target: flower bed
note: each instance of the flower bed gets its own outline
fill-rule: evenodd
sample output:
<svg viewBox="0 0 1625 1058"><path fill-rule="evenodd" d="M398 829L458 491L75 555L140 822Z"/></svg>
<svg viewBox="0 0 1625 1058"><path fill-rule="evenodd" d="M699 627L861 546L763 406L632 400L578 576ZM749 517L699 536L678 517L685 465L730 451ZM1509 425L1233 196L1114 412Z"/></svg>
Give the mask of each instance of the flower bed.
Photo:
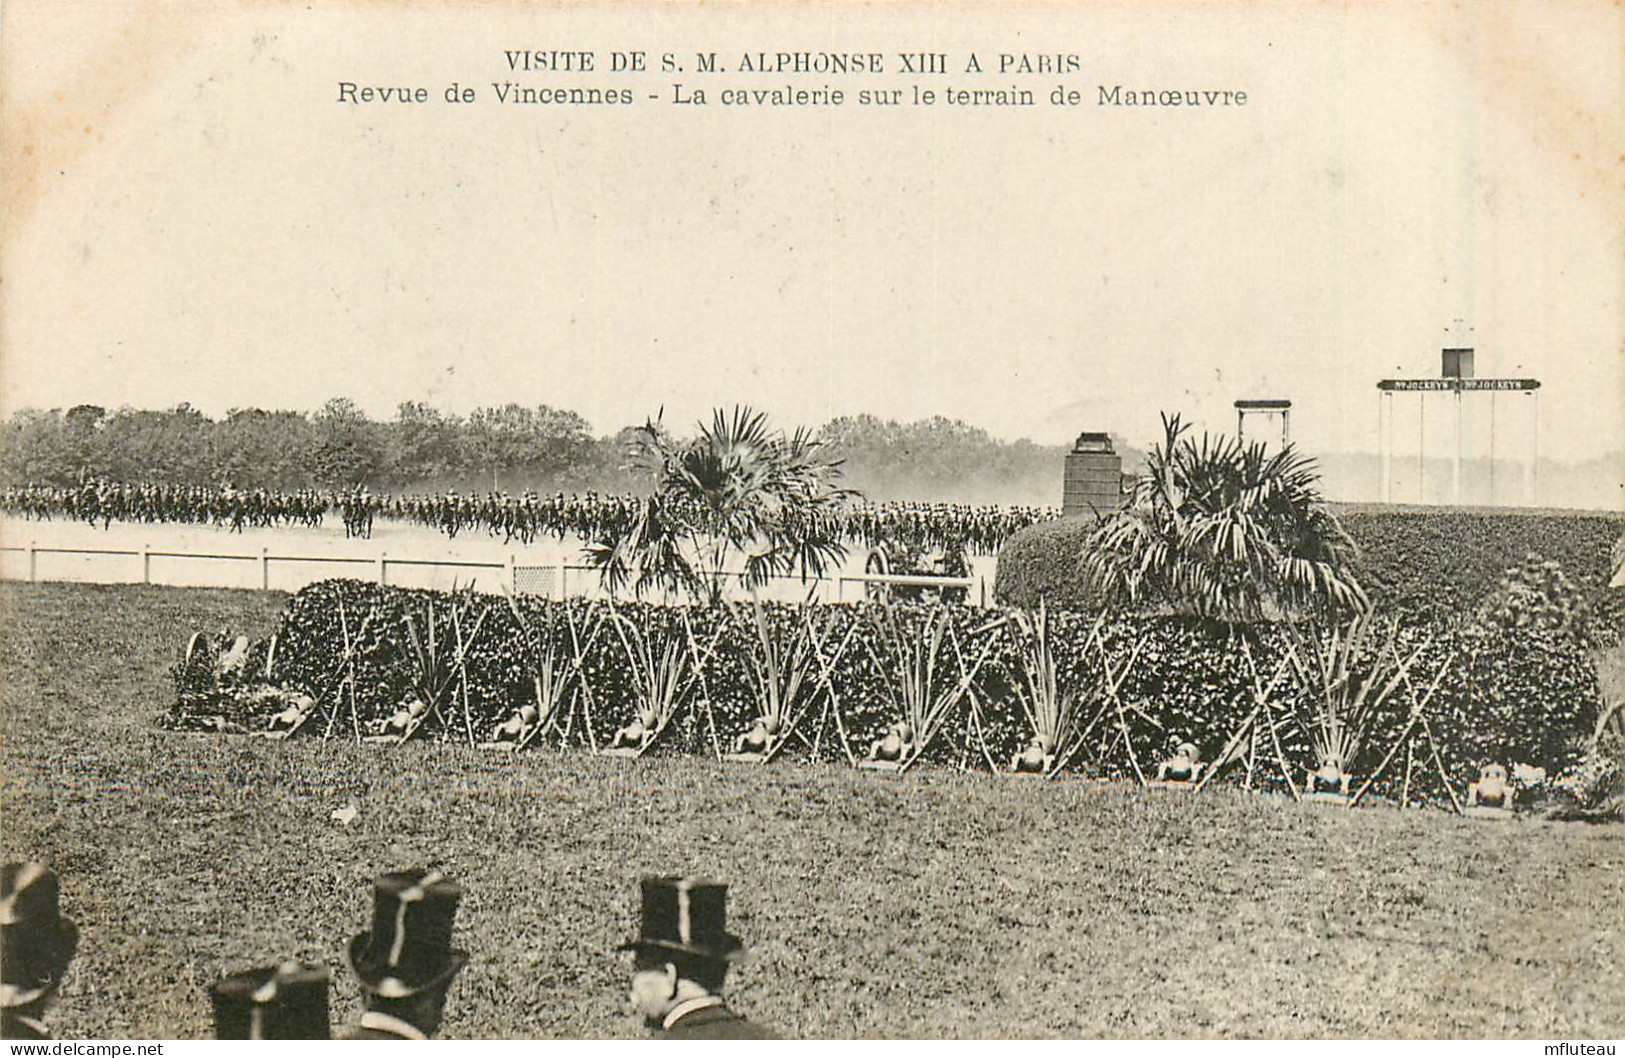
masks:
<svg viewBox="0 0 1625 1058"><path fill-rule="evenodd" d="M379 733L414 697L425 704L400 735L483 743L528 704L549 722L528 743L605 748L649 701L652 669L662 672L669 701L649 750L723 756L764 714L763 678L786 679L783 667L800 657L803 677L780 705L789 729L780 748L787 756L856 763L903 716L901 688L912 680L923 696L946 704L919 759L1000 771L1034 735L1015 689L1022 670L1020 627L1007 613L972 608L857 605L696 607L494 598L335 580L312 585L293 598L279 621L268 681L288 692L278 697L181 667L173 725L198 727L213 714L261 731L294 694L309 695L319 712L296 736L354 738ZM1088 773L1115 776L1150 771L1174 742L1190 739L1211 760L1257 705L1253 688L1275 681L1267 702L1278 733L1214 780L1283 788L1286 773L1298 784L1313 761L1314 701L1283 665L1290 629L1264 625L1233 630L1176 617L1135 617L1099 622L1086 613L1050 613L1050 645L1062 687L1081 697L1079 717L1094 721L1070 766ZM1374 720L1360 758L1347 764L1355 775L1370 776L1407 724L1411 704L1438 680L1427 710L1431 739L1396 757L1372 793L1423 801L1447 795L1428 746L1436 744L1451 786L1460 791L1487 759L1538 765L1554 775L1575 762L1600 706L1596 677L1580 647L1555 632L1409 625L1396 635L1400 652L1420 652L1411 671L1414 691L1397 693ZM1122 678L1114 697L1101 692L1107 670ZM773 673L765 663L763 636L775 642Z"/></svg>

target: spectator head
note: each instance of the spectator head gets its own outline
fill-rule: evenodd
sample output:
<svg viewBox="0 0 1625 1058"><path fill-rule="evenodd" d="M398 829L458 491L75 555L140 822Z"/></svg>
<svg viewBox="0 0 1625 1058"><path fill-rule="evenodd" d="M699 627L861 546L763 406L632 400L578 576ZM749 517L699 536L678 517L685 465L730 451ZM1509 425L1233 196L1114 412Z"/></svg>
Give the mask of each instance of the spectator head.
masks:
<svg viewBox="0 0 1625 1058"><path fill-rule="evenodd" d="M438 870L416 870L383 874L374 881L374 911L371 929L354 937L348 950L349 964L363 987L368 1008L402 1018L431 1036L440 1024L447 990L456 974L468 963L468 953L451 947L452 928L463 889Z"/></svg>
<svg viewBox="0 0 1625 1058"><path fill-rule="evenodd" d="M700 879L665 876L643 878L639 935L620 946L635 953L631 993L632 1005L652 1024L659 1024L674 1007L687 1000L721 993L730 963L744 956L743 942L726 931L726 885Z"/></svg>
<svg viewBox="0 0 1625 1058"><path fill-rule="evenodd" d="M329 999L330 974L326 968L289 961L273 967L264 967L225 976L210 988L216 1027L216 1040L289 1040L330 1038Z"/></svg>
<svg viewBox="0 0 1625 1058"><path fill-rule="evenodd" d="M59 881L57 875L39 863L27 862L0 865L0 1007L8 1013L26 1013L41 1009L60 984L62 975L76 952L78 935L76 925L59 913Z"/></svg>

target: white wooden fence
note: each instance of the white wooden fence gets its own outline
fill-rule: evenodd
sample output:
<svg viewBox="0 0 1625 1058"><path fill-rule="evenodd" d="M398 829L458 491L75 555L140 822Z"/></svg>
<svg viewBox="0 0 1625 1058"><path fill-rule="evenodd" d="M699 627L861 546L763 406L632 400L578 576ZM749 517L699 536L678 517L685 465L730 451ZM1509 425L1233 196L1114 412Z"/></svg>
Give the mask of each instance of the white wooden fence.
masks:
<svg viewBox="0 0 1625 1058"><path fill-rule="evenodd" d="M26 577L12 571L13 563L0 563L0 577L29 581L74 580L96 583L174 583L172 579L154 578L153 560L183 560L188 567L202 564L208 569L232 567L246 572L262 591L273 588L273 565L305 567L302 572L289 570L292 580L279 580L276 587L289 591L328 576L351 575L389 585L391 570L495 571L503 588L518 594L535 594L558 599L599 593L597 572L593 567L562 562L547 564L523 563L511 554L501 561L439 558L393 557L382 551L374 555L322 555L273 553L268 547L249 553L141 548L95 548L42 545L32 540L25 546L0 546L0 555L22 555L26 561ZM938 577L895 574L851 574L804 580L794 576L775 578L801 593L811 591L827 601L844 601L848 596L873 595L872 586L906 586L965 589L971 603L986 606L986 583L982 577ZM40 557L55 555L134 559L123 571L96 570L104 576L74 577L41 575ZM201 586L255 587L242 577L205 575ZM200 587L194 578L182 582Z"/></svg>

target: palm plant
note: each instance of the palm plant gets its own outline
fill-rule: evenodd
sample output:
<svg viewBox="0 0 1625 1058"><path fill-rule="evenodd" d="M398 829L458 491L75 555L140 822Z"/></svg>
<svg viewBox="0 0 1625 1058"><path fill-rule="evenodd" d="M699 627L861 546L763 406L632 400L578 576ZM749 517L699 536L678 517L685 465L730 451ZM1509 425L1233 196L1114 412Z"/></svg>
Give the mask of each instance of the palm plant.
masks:
<svg viewBox="0 0 1625 1058"><path fill-rule="evenodd" d="M1316 755L1317 768L1331 775L1344 775L1352 768L1379 718L1424 651L1425 642L1403 658L1397 648L1398 620L1384 622L1369 612L1330 628L1323 634L1312 628L1288 640L1288 659L1301 687L1308 693L1306 728Z"/></svg>
<svg viewBox="0 0 1625 1058"><path fill-rule="evenodd" d="M452 609L444 620L436 618L433 599L425 600L422 626L410 612L403 620L406 634L403 651L411 693L397 714L385 723L383 737L405 742L432 716L442 715L446 699L456 701L458 688L462 693L462 711L468 741L473 744L475 739L467 686L466 655L484 624L490 608L482 606L467 635L464 631L466 613L476 605L472 587L459 592L454 589Z"/></svg>
<svg viewBox="0 0 1625 1058"><path fill-rule="evenodd" d="M617 741L641 755L670 724L698 677L697 667L700 661L684 638L658 625L658 620L647 620L645 628L617 610L611 610L610 622L622 645L637 708L634 721L618 734Z"/></svg>
<svg viewBox="0 0 1625 1058"><path fill-rule="evenodd" d="M874 634L861 640L881 678L882 686L897 719L893 729L901 734L903 755L897 762L899 771L907 769L923 754L961 702L972 694L972 685L996 638L987 635L982 650L973 663L966 665L947 609L938 607L928 612L922 627L911 630L889 604L870 617ZM953 636L952 650L958 662L958 676L944 671L946 655L942 645ZM871 642L879 642L884 649L877 652Z"/></svg>
<svg viewBox="0 0 1625 1058"><path fill-rule="evenodd" d="M1033 732L1032 750L1037 750L1037 770L1049 773L1070 756L1083 736L1081 699L1073 689L1062 690L1058 660L1055 654L1047 608L1042 602L1035 613L1016 611L1013 616L1017 632L1019 675L1012 681L1016 697ZM1090 633L1090 641L1097 639L1104 617L1102 613ZM1026 753L1017 758L1021 764Z"/></svg>
<svg viewBox="0 0 1625 1058"><path fill-rule="evenodd" d="M1083 558L1083 570L1105 597L1116 604L1151 605L1230 622L1258 620L1272 614L1304 613L1325 616L1364 611L1369 604L1349 568L1353 545L1321 500L1315 463L1288 446L1269 454L1264 445L1204 434L1199 444L1188 437L1178 415L1163 415L1164 440L1152 449L1130 506L1103 519L1090 536Z"/></svg>
<svg viewBox="0 0 1625 1058"><path fill-rule="evenodd" d="M569 672L575 679L581 706L582 728L591 749L596 753L599 749L594 727L594 694L591 680L587 678L587 661L612 611L587 603L576 605L566 603L563 608L570 649Z"/></svg>
<svg viewBox="0 0 1625 1058"><path fill-rule="evenodd" d="M511 731L515 737L515 748L522 748L559 721L568 711L571 684L578 671L565 655L564 647L556 633L556 611L551 607L546 610L546 622L541 628L533 628L517 601L510 594L507 599L512 614L522 633L520 641L535 693L534 705L521 708L515 718L519 725Z"/></svg>
<svg viewBox="0 0 1625 1058"><path fill-rule="evenodd" d="M841 461L830 456L824 443L803 428L788 435L769 429L764 415L738 406L730 414L719 409L693 440L676 442L653 420L636 430L628 453L631 468L655 479L655 491L629 522L609 528L587 551L607 590L614 592L629 585L639 595L652 588L671 594L684 593L714 604L723 598L726 579L738 575L747 587L761 587L774 575L820 576L846 556L838 514L853 491L840 487Z"/></svg>
<svg viewBox="0 0 1625 1058"><path fill-rule="evenodd" d="M757 752L765 761L772 758L784 744L795 727L817 699L821 684L818 678L818 658L809 619L791 622L786 632L777 635L760 600L752 597L749 626L754 633L752 649L743 655L745 674L757 700L760 712L751 731L736 741L735 752Z"/></svg>

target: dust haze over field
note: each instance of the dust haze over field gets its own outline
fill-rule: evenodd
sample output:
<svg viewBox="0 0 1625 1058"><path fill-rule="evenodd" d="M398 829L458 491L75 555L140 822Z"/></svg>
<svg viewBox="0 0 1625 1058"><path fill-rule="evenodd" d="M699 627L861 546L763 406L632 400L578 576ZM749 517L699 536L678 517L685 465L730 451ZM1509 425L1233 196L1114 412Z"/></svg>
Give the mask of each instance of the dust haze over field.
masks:
<svg viewBox="0 0 1625 1058"><path fill-rule="evenodd" d="M1398 504L1522 507L1620 511L1625 508L1625 452L1613 451L1578 463L1540 459L1537 481L1531 483L1529 462L1514 456L1491 462L1486 458L1466 458L1462 461L1460 503L1452 497L1452 464L1450 459L1428 455L1419 473L1415 454L1393 458L1391 502ZM1334 454L1318 459L1322 475L1322 490L1328 499L1345 502L1374 502L1380 497L1381 461L1375 456Z"/></svg>

